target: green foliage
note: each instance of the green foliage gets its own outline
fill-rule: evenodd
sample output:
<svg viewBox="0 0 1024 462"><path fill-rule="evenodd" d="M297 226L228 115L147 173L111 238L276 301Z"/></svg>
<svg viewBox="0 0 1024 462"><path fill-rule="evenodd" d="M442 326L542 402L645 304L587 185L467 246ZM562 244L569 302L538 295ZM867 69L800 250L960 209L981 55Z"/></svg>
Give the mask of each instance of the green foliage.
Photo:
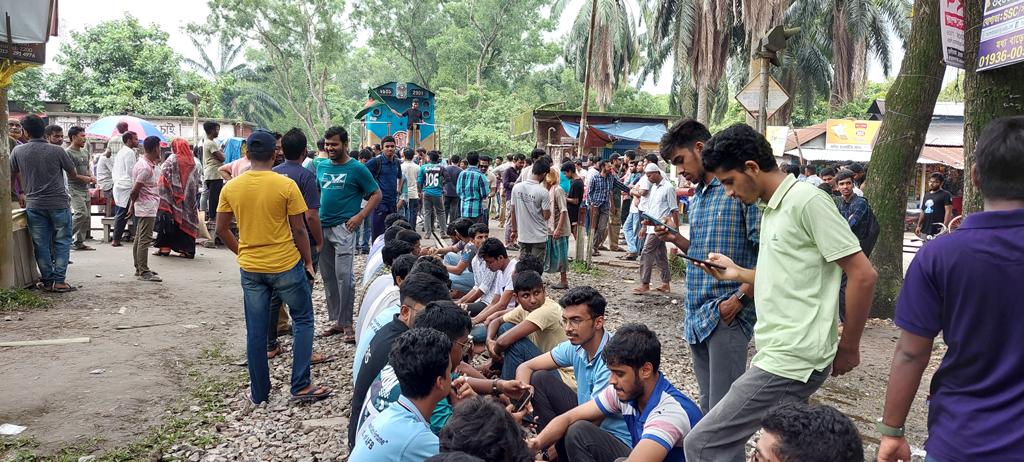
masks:
<svg viewBox="0 0 1024 462"><path fill-rule="evenodd" d="M10 312L29 309L43 308L49 306L50 302L48 299L44 298L33 292L25 289L0 289L0 312Z"/></svg>
<svg viewBox="0 0 1024 462"><path fill-rule="evenodd" d="M965 75L962 71L958 71L956 79L944 87L939 94L938 101L955 102L964 102L964 79Z"/></svg>
<svg viewBox="0 0 1024 462"><path fill-rule="evenodd" d="M45 92L46 82L48 77L47 72L40 67L30 67L14 74L11 85L8 89L8 100L13 103L17 103L23 110L30 112L37 112L43 109L42 97Z"/></svg>
<svg viewBox="0 0 1024 462"><path fill-rule="evenodd" d="M867 85L861 97L837 108L832 108L827 100L821 99L816 100L809 110L798 103L793 109L791 120L794 127L804 127L824 122L828 119L854 118L863 119L867 117L867 110L876 99L884 98L889 88L892 84L892 80L880 83L871 82Z"/></svg>
<svg viewBox="0 0 1024 462"><path fill-rule="evenodd" d="M462 93L450 88L437 89L437 98L444 103L439 108L437 119L441 132L441 149L447 153L461 153L472 150L476 150L493 155L504 155L510 152L523 152L532 148L532 142L512 140L508 129L509 121L515 116L530 109L529 104L513 95L504 94L482 87L470 85Z"/></svg>

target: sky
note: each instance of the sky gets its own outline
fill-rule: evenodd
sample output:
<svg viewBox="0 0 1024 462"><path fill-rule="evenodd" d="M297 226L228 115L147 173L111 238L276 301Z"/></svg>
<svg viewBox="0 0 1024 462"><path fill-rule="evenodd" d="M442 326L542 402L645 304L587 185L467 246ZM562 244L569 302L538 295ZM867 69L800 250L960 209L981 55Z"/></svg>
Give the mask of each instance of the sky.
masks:
<svg viewBox="0 0 1024 462"><path fill-rule="evenodd" d="M156 23L169 35L169 45L182 56L197 59L198 55L183 28L189 23L203 21L210 12L206 0L173 0L169 2L150 0L64 0L59 3L59 36L51 39L47 47L47 68L54 71L60 67L53 61L63 39L70 36L70 32L78 31L106 20L116 19L123 12L130 12L145 25ZM568 32L584 0L571 0L560 18L558 28L545 37L554 41ZM650 76L641 89L656 94L666 94L670 91L671 73L667 65L656 84ZM883 81L884 77L878 64L872 61L869 66L869 79L873 81ZM893 68L891 76L896 76L904 52L896 45L893 49ZM951 67L946 74L946 84L956 76ZM626 2L632 14L637 15L635 2Z"/></svg>

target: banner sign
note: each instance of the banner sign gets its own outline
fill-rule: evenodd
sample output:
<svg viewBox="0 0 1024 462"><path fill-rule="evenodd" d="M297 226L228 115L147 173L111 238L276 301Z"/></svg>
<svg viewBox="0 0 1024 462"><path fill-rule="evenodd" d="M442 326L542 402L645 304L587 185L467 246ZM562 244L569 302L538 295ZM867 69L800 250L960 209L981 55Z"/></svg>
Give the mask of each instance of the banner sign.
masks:
<svg viewBox="0 0 1024 462"><path fill-rule="evenodd" d="M963 0L938 0L940 5L940 20L942 44L944 60L947 65L959 68L964 68L964 35Z"/></svg>
<svg viewBox="0 0 1024 462"><path fill-rule="evenodd" d="M985 0L985 5L978 56L977 71L984 71L1010 65L1024 61L1024 0Z"/></svg>
<svg viewBox="0 0 1024 462"><path fill-rule="evenodd" d="M872 147L881 125L881 121L854 120L840 119L829 119L826 123L826 150L871 151Z"/></svg>

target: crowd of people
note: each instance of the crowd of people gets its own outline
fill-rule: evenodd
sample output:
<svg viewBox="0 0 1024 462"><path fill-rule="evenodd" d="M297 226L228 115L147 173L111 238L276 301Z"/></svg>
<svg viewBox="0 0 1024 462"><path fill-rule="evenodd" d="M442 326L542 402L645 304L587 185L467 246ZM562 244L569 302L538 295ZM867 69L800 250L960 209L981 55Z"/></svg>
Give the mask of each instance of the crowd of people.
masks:
<svg viewBox="0 0 1024 462"><path fill-rule="evenodd" d="M161 280L148 265L148 254L193 256L206 219L220 242L238 256L244 305L250 385L245 397L255 406L268 401L271 391L268 361L283 353L278 335L293 334L290 394L297 401L331 398L335 391L313 380L310 366L329 357L314 351L313 281L323 281L329 325L319 336L336 336L354 346L352 391L346 439L352 461L460 460L669 461L743 461L748 439L763 429L752 456L757 461L864 461L861 437L850 419L831 407L806 404L829 377L846 374L860 364L860 344L878 276L868 259L879 227L862 193L866 170L856 163L840 170L779 166L765 137L741 123L714 134L696 120L680 120L662 137L659 153L570 159L558 165L545 150L494 158L474 151L444 159L439 151L400 149L390 135L374 146L351 151L346 129L332 126L314 143L298 128L282 134L258 130L247 138L243 158L226 164L215 122L203 125L207 138L196 156L185 140L175 138L165 159L157 136L141 140L124 125L96 159L83 152L84 130L69 129L70 145L62 150L60 130L31 115L19 122L30 139L14 149L10 166L28 216L43 290L74 290L65 282L69 248L87 251L88 228L78 215L93 183L113 202L114 246L133 235L136 275L143 281ZM1020 330L1009 322L1019 305L1004 299L1024 255L1024 151L1024 118L994 121L980 137L971 179L985 196L986 210L967 217L959 232L923 248L908 271L895 322L901 329L882 421L879 460L911 460L903 426L937 334L951 347L931 384L928 460L1015 460L1024 440L1012 422L1022 413L1019 358L997 358L984 352L989 343L1011 340ZM628 260L640 260L638 294L672 290L667 249L689 255L680 335L690 348L698 398L681 393L662 373L661 338L637 320L610 319L605 296L591 286L568 286L570 238L590 242L584 253L619 250L621 229ZM922 229L949 215L939 178L932 177L931 217L921 218ZM987 263L985 255L1014 266L1009 271ZM366 254L363 274L356 274L355 255ZM504 229L501 238L490 233L493 219ZM665 166L673 165L681 178L671 182ZM747 350L752 338L757 352L747 365ZM662 283L650 288L655 267ZM689 233L679 231L684 211ZM548 286L545 272L559 280Z"/></svg>

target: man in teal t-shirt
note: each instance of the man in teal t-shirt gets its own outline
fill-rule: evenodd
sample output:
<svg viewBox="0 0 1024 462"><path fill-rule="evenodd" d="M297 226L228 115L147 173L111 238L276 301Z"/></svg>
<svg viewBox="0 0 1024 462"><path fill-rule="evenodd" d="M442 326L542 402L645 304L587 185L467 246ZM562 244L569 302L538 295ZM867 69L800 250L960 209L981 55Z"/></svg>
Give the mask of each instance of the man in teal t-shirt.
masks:
<svg viewBox="0 0 1024 462"><path fill-rule="evenodd" d="M424 225L429 237L433 232L435 222L439 220L438 234L445 235L446 227L446 218L443 207L442 172L443 168L439 163L440 157L438 151L431 151L427 153L429 162L421 167L417 179L422 195L422 205L424 213Z"/></svg>
<svg viewBox="0 0 1024 462"><path fill-rule="evenodd" d="M329 319L335 323L321 335L327 336L343 334L345 343L355 343L355 332L353 326L354 293L353 258L356 249L357 231L365 218L372 212L382 198L376 182L366 166L348 156L348 134L343 127L331 127L325 132L324 143L329 158L318 158L314 160L317 181L321 190L321 207L319 211L324 240L320 254L319 266L324 282ZM364 207L359 207L364 197L367 201Z"/></svg>

